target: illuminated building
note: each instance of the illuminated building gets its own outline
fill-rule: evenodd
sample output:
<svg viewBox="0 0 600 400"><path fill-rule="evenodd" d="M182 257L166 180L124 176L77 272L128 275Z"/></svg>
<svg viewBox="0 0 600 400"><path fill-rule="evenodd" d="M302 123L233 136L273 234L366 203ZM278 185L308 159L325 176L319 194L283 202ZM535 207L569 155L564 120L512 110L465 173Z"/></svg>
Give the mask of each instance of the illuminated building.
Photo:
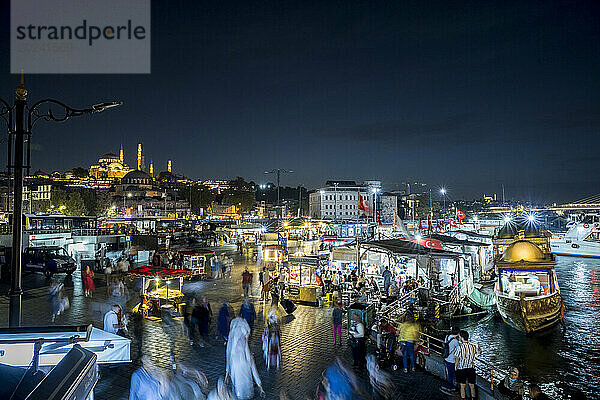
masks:
<svg viewBox="0 0 600 400"><path fill-rule="evenodd" d="M152 178L153 176L154 171L152 159L149 166L149 173Z"/></svg>
<svg viewBox="0 0 600 400"><path fill-rule="evenodd" d="M172 161L170 160L168 160L167 170L170 174L172 171Z"/></svg>
<svg viewBox="0 0 600 400"><path fill-rule="evenodd" d="M340 221L355 221L357 217L361 217L365 212L359 210L360 197L367 208L369 208L369 218L373 221L375 211L382 223L390 223L395 221L395 217L397 213L397 197L393 195L389 195L381 194L381 181L366 181L362 184L358 184L354 181L326 181L326 187L309 194L309 215L316 219L320 219Z"/></svg>
<svg viewBox="0 0 600 400"><path fill-rule="evenodd" d="M123 153L122 147L119 156L111 153L106 154L101 157L96 164L90 166L89 175L96 180L119 180L125 176L129 172L133 170L122 161Z"/></svg>
<svg viewBox="0 0 600 400"><path fill-rule="evenodd" d="M224 190L230 189L230 186L229 181L223 180L206 180L202 182L203 185L211 189L212 190L216 190L218 195L219 194Z"/></svg>

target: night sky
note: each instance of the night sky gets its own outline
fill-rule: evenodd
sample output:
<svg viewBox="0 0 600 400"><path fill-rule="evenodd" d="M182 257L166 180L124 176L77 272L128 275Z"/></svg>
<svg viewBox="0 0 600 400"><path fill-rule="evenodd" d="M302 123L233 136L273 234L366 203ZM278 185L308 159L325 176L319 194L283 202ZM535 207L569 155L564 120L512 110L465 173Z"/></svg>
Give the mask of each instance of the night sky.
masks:
<svg viewBox="0 0 600 400"><path fill-rule="evenodd" d="M506 188L507 198L540 201L572 201L600 192L598 152L600 148L600 12L596 2L573 1L507 2L356 2L209 2L197 1L153 1L152 16L152 73L148 75L27 75L26 80L30 101L53 96L73 106L84 106L104 100L122 99L126 105L109 112L69 121L61 125L40 122L34 133L33 169L65 171L77 166L89 167L102 153L117 152L122 142L129 165L134 165L136 142L143 141L147 163L153 159L156 171L166 169L166 159L173 159L174 172L195 178L233 178L238 175L259 183L268 181L263 171L277 167L295 170L283 178L282 184L318 187L328 179L381 179L390 190L405 181L427 182L433 189L447 186L450 199L473 198ZM9 73L9 3L3 0L0 10L0 97L11 101L18 77Z"/></svg>

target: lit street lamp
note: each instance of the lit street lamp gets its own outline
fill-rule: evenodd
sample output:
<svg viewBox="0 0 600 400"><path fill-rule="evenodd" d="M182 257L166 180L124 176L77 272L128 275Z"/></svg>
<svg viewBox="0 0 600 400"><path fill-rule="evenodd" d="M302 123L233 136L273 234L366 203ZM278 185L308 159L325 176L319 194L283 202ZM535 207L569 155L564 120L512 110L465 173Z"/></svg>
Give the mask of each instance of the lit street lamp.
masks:
<svg viewBox="0 0 600 400"><path fill-rule="evenodd" d="M447 193L445 188L441 188L440 191L440 192L443 197L443 211L445 217L446 203L446 193Z"/></svg>
<svg viewBox="0 0 600 400"><path fill-rule="evenodd" d="M8 130L8 170L14 172L14 181L12 235L11 286L9 293L9 327L19 327L21 322L22 290L22 259L21 255L22 245L23 179L23 168L30 170L30 146L32 129L39 120L62 122L73 117L100 112L121 105L123 102L107 102L97 104L85 109L74 109L55 99L42 99L31 106L27 105L27 91L23 84L23 76L21 76L21 83L15 90L15 99L13 105L0 98L0 116L6 122ZM24 140L27 140L26 157L26 165L24 165ZM14 138L14 161L12 158L13 140Z"/></svg>

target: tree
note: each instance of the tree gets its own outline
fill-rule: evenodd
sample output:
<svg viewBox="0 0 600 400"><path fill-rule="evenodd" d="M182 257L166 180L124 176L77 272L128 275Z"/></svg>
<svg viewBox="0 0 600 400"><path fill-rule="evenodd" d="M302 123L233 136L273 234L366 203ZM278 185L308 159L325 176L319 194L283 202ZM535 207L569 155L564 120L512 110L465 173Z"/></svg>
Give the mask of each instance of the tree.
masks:
<svg viewBox="0 0 600 400"><path fill-rule="evenodd" d="M86 169L81 167L76 167L71 170L72 175L75 177L80 178L84 178L88 177L89 173L90 172Z"/></svg>
<svg viewBox="0 0 600 400"><path fill-rule="evenodd" d="M183 188L179 191L187 201L191 204L191 208L192 214L197 215L201 215L201 212L211 206L215 200L216 196L214 192L207 187L203 185L194 185L191 187Z"/></svg>
<svg viewBox="0 0 600 400"><path fill-rule="evenodd" d="M229 189L223 192L223 196L220 204L227 206L234 205L242 212L246 212L253 209L256 203L255 193L250 191Z"/></svg>
<svg viewBox="0 0 600 400"><path fill-rule="evenodd" d="M66 214L76 216L80 215L84 215L86 212L85 202L84 202L83 198L79 192L74 192L70 194L68 199L66 203Z"/></svg>
<svg viewBox="0 0 600 400"><path fill-rule="evenodd" d="M50 207L52 211L58 213L62 212L62 210L66 209L66 205L68 198L68 193L64 190L60 188L53 188L51 195L51 202Z"/></svg>
<svg viewBox="0 0 600 400"><path fill-rule="evenodd" d="M112 204L112 198L110 194L106 191L100 191L96 193L96 198L95 207L92 215L94 215L99 217L108 215L108 212Z"/></svg>

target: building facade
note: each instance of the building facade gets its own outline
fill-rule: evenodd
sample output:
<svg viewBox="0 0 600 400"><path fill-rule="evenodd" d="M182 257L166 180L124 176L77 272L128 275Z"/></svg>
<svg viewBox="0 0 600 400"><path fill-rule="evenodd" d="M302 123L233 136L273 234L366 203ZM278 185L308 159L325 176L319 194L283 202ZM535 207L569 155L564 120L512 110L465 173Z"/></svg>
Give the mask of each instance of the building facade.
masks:
<svg viewBox="0 0 600 400"><path fill-rule="evenodd" d="M396 196L382 194L381 181L366 181L360 185L353 181L327 181L325 187L309 194L309 214L312 218L336 221L355 221L359 219L364 221L368 219L372 221L376 220L375 212L379 217L382 223L394 223L397 212L397 201ZM359 209L360 197L366 209L366 213Z"/></svg>

